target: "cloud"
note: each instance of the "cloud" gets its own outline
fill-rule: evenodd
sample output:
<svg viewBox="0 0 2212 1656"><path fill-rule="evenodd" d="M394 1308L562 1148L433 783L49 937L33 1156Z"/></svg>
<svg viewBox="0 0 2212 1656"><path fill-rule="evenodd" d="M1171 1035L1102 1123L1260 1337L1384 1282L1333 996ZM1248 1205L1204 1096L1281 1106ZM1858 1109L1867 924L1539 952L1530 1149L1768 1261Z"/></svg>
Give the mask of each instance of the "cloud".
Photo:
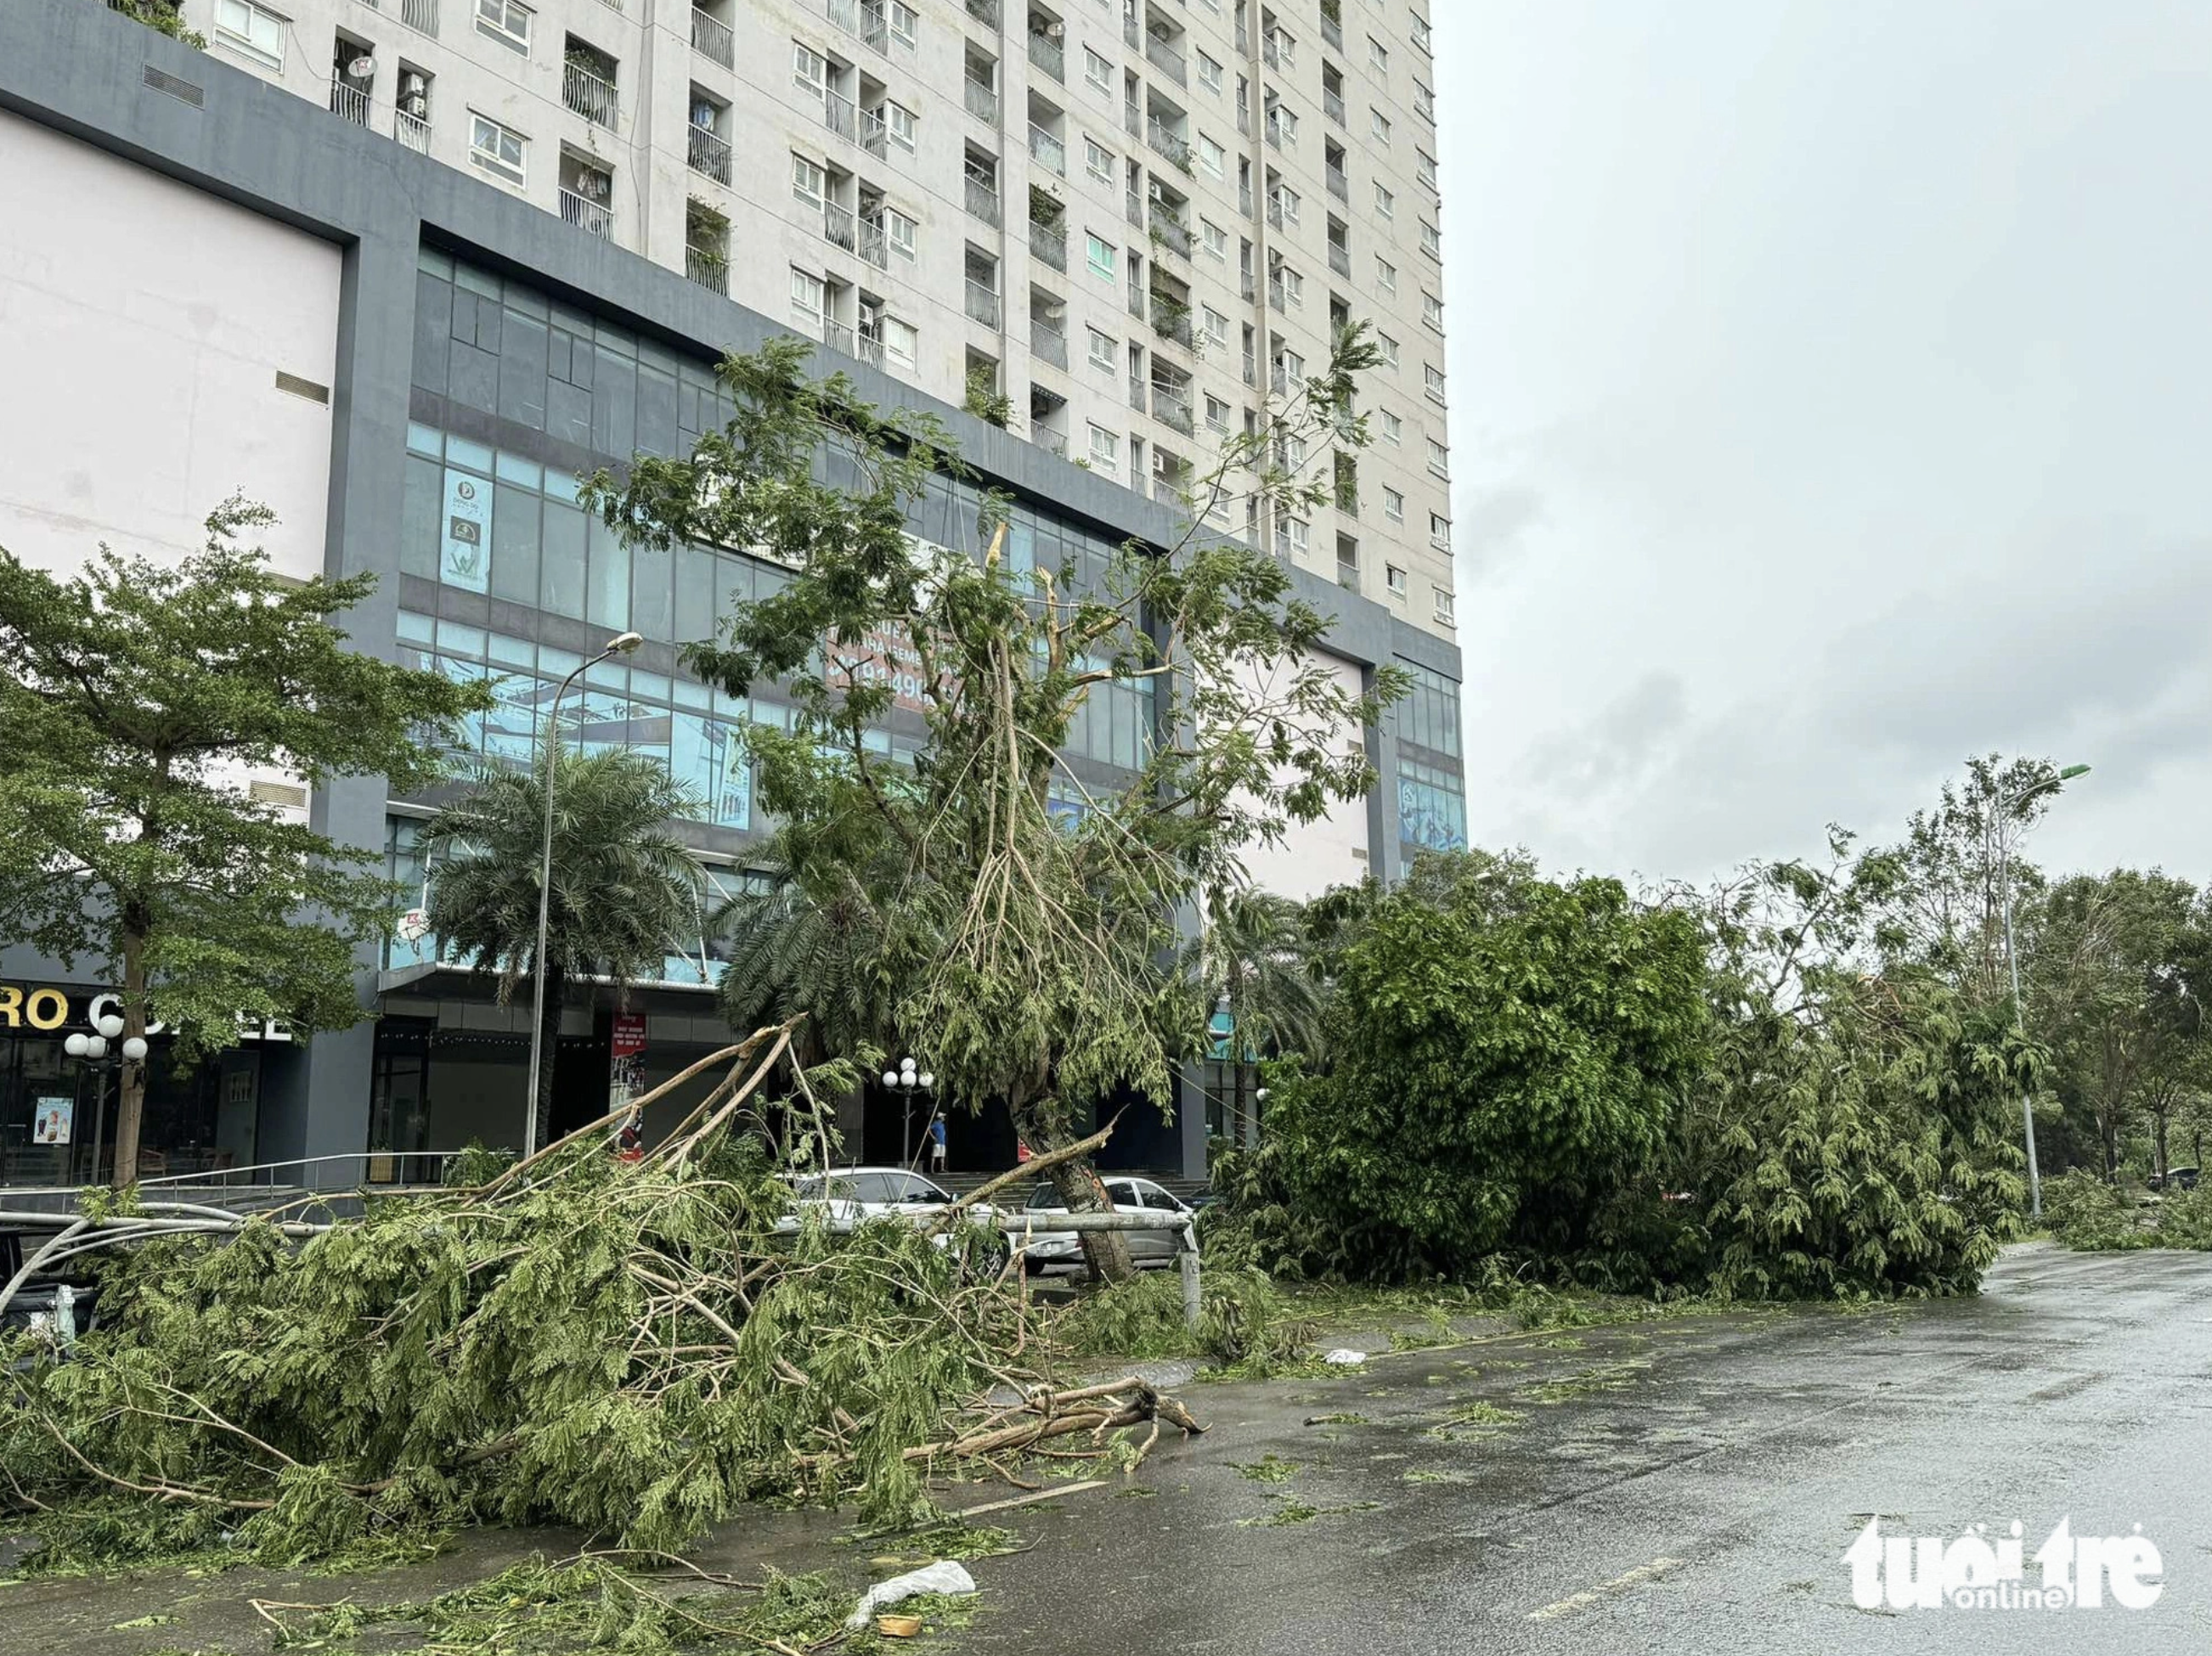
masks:
<svg viewBox="0 0 2212 1656"><path fill-rule="evenodd" d="M1544 499L1540 490L1524 482L1478 488L1458 506L1455 525L1456 550L1471 578L1477 581L1500 570L1510 563L1528 532L1544 519Z"/></svg>

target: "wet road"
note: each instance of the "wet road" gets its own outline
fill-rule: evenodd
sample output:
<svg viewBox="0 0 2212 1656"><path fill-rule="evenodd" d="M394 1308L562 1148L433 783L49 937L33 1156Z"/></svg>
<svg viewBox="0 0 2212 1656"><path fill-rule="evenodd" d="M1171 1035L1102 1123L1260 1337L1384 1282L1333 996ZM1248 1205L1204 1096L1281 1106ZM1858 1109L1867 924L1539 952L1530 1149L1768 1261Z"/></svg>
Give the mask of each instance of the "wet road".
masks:
<svg viewBox="0 0 2212 1656"><path fill-rule="evenodd" d="M1905 1308L1700 1317L1380 1356L1364 1376L1294 1386L1190 1388L1213 1430L1187 1445L1164 1445L1139 1477L1152 1494L1085 1495L1006 1518L1043 1545L975 1566L990 1604L961 1647L1047 1656L1099 1653L1797 1652L2177 1653L2212 1651L2212 1255L2072 1255L2038 1244L2008 1251L1978 1300ZM2062 1517L2075 1536L2145 1536L2161 1550L2164 1589L2150 1608L1860 1610L1843 1554L1876 1513L1887 1534L1951 1538L1979 1523L1995 1541L2021 1520L2030 1559Z"/></svg>

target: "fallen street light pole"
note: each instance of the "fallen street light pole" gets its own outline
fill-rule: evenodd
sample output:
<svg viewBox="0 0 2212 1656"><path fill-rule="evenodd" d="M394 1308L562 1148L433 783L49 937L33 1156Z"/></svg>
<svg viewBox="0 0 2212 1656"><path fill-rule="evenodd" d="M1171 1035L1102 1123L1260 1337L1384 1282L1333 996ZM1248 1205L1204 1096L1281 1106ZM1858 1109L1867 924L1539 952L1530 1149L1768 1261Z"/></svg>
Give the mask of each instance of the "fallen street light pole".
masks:
<svg viewBox="0 0 2212 1656"><path fill-rule="evenodd" d="M1054 1212L1042 1216L1029 1214L1005 1214L998 1221L1011 1238L1019 1235L1024 1243L1041 1233L1047 1234L1092 1232L1175 1232L1179 1235L1178 1262L1185 1325L1195 1331L1200 1323L1201 1308L1200 1265L1194 1218L1189 1216L1164 1223L1154 1211Z"/></svg>

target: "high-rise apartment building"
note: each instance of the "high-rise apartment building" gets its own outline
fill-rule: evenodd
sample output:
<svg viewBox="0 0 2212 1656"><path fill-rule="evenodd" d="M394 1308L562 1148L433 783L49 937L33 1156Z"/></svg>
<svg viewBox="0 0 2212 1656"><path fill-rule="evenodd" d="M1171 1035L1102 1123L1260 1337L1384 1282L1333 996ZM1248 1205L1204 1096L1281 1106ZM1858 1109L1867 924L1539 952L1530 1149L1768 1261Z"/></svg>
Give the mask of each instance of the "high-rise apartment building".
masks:
<svg viewBox="0 0 2212 1656"><path fill-rule="evenodd" d="M216 55L504 190L954 403L1001 397L1011 430L1140 491L1170 499L1214 467L1223 438L1255 427L1263 395L1290 393L1328 358L1334 329L1366 321L1384 359L1366 383L1371 445L1363 452L1277 456L1331 485L1328 510L1266 522L1243 487L1210 502L1215 525L1269 540L1279 553L1449 637L1454 621L1434 83L1425 3L1362 0L183 0L183 15Z"/></svg>

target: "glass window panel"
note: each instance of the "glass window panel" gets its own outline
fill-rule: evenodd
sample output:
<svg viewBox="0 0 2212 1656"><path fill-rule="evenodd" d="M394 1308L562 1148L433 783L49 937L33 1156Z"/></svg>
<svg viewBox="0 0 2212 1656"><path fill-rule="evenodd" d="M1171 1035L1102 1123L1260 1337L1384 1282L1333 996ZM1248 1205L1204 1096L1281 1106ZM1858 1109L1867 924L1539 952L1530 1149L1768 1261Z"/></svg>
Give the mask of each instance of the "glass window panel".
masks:
<svg viewBox="0 0 2212 1656"><path fill-rule="evenodd" d="M489 634L488 659L502 667L520 669L526 672L535 668L535 646L528 640L512 638L497 633Z"/></svg>
<svg viewBox="0 0 2212 1656"><path fill-rule="evenodd" d="M403 610L398 612L396 634L401 640L428 644L433 640L434 623L431 617Z"/></svg>
<svg viewBox="0 0 2212 1656"><path fill-rule="evenodd" d="M496 454L495 473L499 481L538 489L542 486L543 467L522 456L501 450Z"/></svg>
<svg viewBox="0 0 2212 1656"><path fill-rule="evenodd" d="M488 446L449 434L447 442L447 458L450 465L490 476L494 468L494 451Z"/></svg>
<svg viewBox="0 0 2212 1656"><path fill-rule="evenodd" d="M638 373L636 447L658 455L675 455L683 450L678 430L677 409L677 383L673 374L660 366L641 362Z"/></svg>
<svg viewBox="0 0 2212 1656"><path fill-rule="evenodd" d="M539 704L550 701L553 686L538 681L533 675L504 674L494 682L495 705L483 718L483 749L490 756L519 764L528 764L535 757Z"/></svg>
<svg viewBox="0 0 2212 1656"><path fill-rule="evenodd" d="M642 544L632 549L632 590L629 627L653 640L670 640L675 636L672 591L673 560L671 551Z"/></svg>
<svg viewBox="0 0 2212 1656"><path fill-rule="evenodd" d="M442 620L437 622L436 642L441 652L474 660L481 660L486 653L486 633L484 628L461 625L451 621Z"/></svg>
<svg viewBox="0 0 2212 1656"><path fill-rule="evenodd" d="M441 396L447 391L448 355L451 341L451 314L453 295L450 283L427 273L418 273L411 376L413 384Z"/></svg>
<svg viewBox="0 0 2212 1656"><path fill-rule="evenodd" d="M503 483L495 486L495 503L493 515L492 561L489 589L492 596L536 607L539 587L539 500L532 492Z"/></svg>
<svg viewBox="0 0 2212 1656"><path fill-rule="evenodd" d="M434 458L441 458L444 434L435 428L410 421L408 428L407 446L410 452Z"/></svg>
<svg viewBox="0 0 2212 1656"><path fill-rule="evenodd" d="M547 331L545 322L509 311L505 318L501 349L499 413L502 417L534 430L542 430L545 424Z"/></svg>
<svg viewBox="0 0 2212 1656"><path fill-rule="evenodd" d="M584 514L578 509L549 499L544 502L541 547L540 608L580 620L584 616L586 530ZM541 651L541 670L553 671L552 664Z"/></svg>
<svg viewBox="0 0 2212 1656"><path fill-rule="evenodd" d="M702 641L713 638L719 614L715 593L716 558L711 552L687 545L677 550L675 564L675 613L672 636L676 642Z"/></svg>
<svg viewBox="0 0 2212 1656"><path fill-rule="evenodd" d="M596 624L619 629L629 626L630 553L602 519L589 519L590 581L586 617Z"/></svg>
<svg viewBox="0 0 2212 1656"><path fill-rule="evenodd" d="M748 560L726 555L716 556L715 593L713 613L717 622L729 616L737 604L751 601L755 596L754 567Z"/></svg>
<svg viewBox="0 0 2212 1656"><path fill-rule="evenodd" d="M568 675L581 667L583 659L580 654L541 644L538 650L538 671L556 687Z"/></svg>
<svg viewBox="0 0 2212 1656"><path fill-rule="evenodd" d="M665 704L670 701L672 688L668 676L633 667L630 670L630 688L633 698Z"/></svg>
<svg viewBox="0 0 2212 1656"><path fill-rule="evenodd" d="M543 488L547 498L574 503L579 498L579 487L575 476L549 465L544 473Z"/></svg>
<svg viewBox="0 0 2212 1656"><path fill-rule="evenodd" d="M403 572L434 580L438 578L444 492L443 469L439 464L410 456L405 463L400 567Z"/></svg>
<svg viewBox="0 0 2212 1656"><path fill-rule="evenodd" d="M599 660L592 663L585 671L584 681L587 685L627 694L629 682L629 670L623 663L614 660Z"/></svg>
<svg viewBox="0 0 2212 1656"><path fill-rule="evenodd" d="M704 710L711 708L714 692L705 684L679 677L672 683L672 700L678 706Z"/></svg>
<svg viewBox="0 0 2212 1656"><path fill-rule="evenodd" d="M592 446L601 453L627 457L635 452L637 365L632 356L615 351L602 337L598 345L592 397Z"/></svg>

